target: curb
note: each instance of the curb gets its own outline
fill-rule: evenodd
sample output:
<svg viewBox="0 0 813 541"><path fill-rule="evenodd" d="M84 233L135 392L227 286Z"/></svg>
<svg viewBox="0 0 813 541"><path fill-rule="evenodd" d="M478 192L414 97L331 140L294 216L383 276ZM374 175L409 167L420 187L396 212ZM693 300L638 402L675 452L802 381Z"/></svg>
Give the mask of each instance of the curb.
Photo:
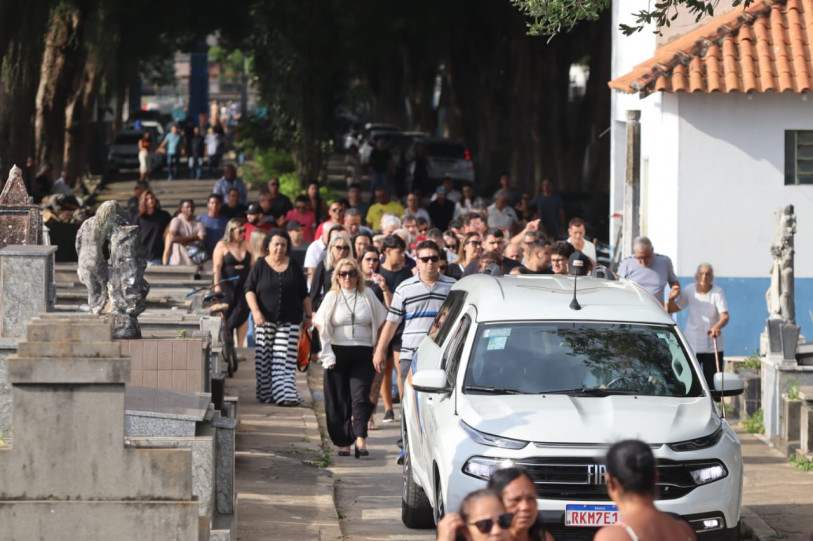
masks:
<svg viewBox="0 0 813 541"><path fill-rule="evenodd" d="M313 532L320 541L329 541L342 540L343 536L340 525L338 511L335 504L335 481L331 472L326 468L319 468L324 471L325 475L319 478L318 483L322 493L318 500L321 500L319 517L315 517L317 532ZM297 372L298 383L305 383L297 386L300 395L308 406L301 408L303 412L302 416L309 439L309 446L319 455L323 454L322 441L316 412L310 406L314 401L309 382L307 373Z"/></svg>
<svg viewBox="0 0 813 541"><path fill-rule="evenodd" d="M755 541L767 541L776 539L777 532L757 515L747 507L742 507L741 514L740 530L741 538L745 539L747 534L751 540Z"/></svg>

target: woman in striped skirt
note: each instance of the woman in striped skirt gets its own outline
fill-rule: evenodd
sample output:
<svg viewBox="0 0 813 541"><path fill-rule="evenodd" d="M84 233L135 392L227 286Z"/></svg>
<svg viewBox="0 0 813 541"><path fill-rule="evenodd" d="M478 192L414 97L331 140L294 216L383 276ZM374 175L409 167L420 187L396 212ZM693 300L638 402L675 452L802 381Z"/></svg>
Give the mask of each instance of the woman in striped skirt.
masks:
<svg viewBox="0 0 813 541"><path fill-rule="evenodd" d="M255 325L255 334L257 346L255 350L255 362L257 385L257 399L264 403L272 403L282 406L295 406L303 402L297 392L295 381L296 372L297 346L304 313L304 324L311 326L312 313L305 275L298 263L289 257L290 239L286 231L278 228L268 232L263 244L267 255L255 263L246 281L246 297Z"/></svg>

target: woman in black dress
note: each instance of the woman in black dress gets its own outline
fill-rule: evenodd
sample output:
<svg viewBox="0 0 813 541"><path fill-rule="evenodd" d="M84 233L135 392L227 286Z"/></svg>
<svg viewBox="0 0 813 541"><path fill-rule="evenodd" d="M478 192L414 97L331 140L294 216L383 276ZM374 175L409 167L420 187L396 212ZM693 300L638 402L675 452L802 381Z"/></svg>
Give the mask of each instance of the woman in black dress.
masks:
<svg viewBox="0 0 813 541"><path fill-rule="evenodd" d="M214 287L215 292L223 292L228 306L226 316L229 334L237 329L237 346L242 347L246 338L249 309L244 295L237 293L244 291L245 283L253 261L252 254L245 239L245 227L242 219L231 219L227 224L222 238L217 244L213 253L213 267L215 284L225 279L237 277L236 281L225 282Z"/></svg>
<svg viewBox="0 0 813 541"><path fill-rule="evenodd" d="M145 258L149 263L161 265L164 248L164 233L171 220L169 213L161 209L160 204L152 191L146 189L139 198L138 212L132 224L140 226L142 243Z"/></svg>
<svg viewBox="0 0 813 541"><path fill-rule="evenodd" d="M302 402L297 392L295 378L296 373L298 341L304 314L304 324L310 326L313 315L307 289L307 280L301 267L290 256L290 239L286 231L278 228L269 231L263 245L269 255L257 261L250 271L245 287L246 299L254 320L256 341L255 362L257 385L257 399L264 403L274 403L281 406L296 406Z"/></svg>

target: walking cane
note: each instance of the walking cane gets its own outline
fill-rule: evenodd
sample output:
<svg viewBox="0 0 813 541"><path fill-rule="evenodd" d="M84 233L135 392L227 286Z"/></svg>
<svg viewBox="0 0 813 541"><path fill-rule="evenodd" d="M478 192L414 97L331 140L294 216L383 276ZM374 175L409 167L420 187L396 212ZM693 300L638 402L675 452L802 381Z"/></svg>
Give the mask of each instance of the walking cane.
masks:
<svg viewBox="0 0 813 541"><path fill-rule="evenodd" d="M718 373L721 373L721 394L724 390L724 379L721 370L718 348L717 347L717 338L713 336L713 343L715 355L716 367ZM726 416L724 396L721 396L722 416L725 420Z"/></svg>

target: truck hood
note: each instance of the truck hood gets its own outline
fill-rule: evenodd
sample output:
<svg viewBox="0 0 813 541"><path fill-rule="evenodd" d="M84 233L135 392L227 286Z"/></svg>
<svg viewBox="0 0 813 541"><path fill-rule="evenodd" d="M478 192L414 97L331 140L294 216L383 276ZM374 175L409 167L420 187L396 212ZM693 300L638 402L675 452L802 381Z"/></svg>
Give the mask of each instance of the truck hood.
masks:
<svg viewBox="0 0 813 541"><path fill-rule="evenodd" d="M464 422L479 431L512 439L544 443L610 444L622 439L635 438L653 444L683 441L707 435L717 427L718 422L708 397L679 398L669 397L617 395L602 397L576 397L564 395L474 395L461 393L458 397L458 412Z"/></svg>

